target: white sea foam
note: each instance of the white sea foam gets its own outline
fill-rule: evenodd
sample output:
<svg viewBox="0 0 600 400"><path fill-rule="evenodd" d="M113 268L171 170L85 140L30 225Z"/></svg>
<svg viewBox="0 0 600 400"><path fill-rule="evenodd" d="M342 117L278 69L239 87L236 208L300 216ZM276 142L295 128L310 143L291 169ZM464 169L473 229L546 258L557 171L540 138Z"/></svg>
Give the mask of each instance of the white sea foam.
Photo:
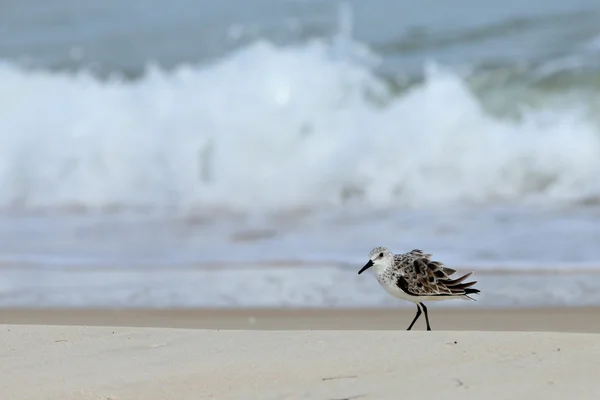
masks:
<svg viewBox="0 0 600 400"><path fill-rule="evenodd" d="M260 41L210 65L183 66L171 72L152 67L139 81L99 80L87 73L70 74L28 70L6 62L0 68L0 208L21 207L47 208L77 206L92 209L114 206L130 207L173 208L183 211L213 207L247 210L254 208L289 208L337 204L353 199L361 204L421 206L470 202L533 201L548 203L583 199L600 194L600 130L587 115L583 100L558 109L542 108L525 112L521 120L511 121L488 115L461 76L440 67L428 67L425 81L381 106L371 98L390 95L374 71L376 59L360 46L348 44L342 55L322 40L291 47L281 48Z"/></svg>

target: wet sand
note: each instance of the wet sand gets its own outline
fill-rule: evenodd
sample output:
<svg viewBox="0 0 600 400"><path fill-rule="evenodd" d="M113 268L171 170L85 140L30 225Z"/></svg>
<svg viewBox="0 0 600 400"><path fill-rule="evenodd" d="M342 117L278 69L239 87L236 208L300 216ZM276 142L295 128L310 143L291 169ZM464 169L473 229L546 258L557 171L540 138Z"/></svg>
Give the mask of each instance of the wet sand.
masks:
<svg viewBox="0 0 600 400"><path fill-rule="evenodd" d="M212 330L223 329L250 330L403 330L408 327L416 311L411 308L400 309L349 309L345 310L299 309L190 309L186 310L134 309L117 310L97 309L0 309L0 321L5 324L26 324L149 327L206 329ZM428 308L432 330L473 331L542 331L565 332L593 332L600 333L600 308L483 309L478 308L450 309L431 304ZM413 329L422 330L426 327L423 315Z"/></svg>

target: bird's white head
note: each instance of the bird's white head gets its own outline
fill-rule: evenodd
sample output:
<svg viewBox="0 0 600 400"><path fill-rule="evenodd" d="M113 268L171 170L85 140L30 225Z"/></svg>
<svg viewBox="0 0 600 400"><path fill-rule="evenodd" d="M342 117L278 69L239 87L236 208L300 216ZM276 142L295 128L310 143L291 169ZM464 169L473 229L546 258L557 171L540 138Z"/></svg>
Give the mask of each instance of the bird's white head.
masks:
<svg viewBox="0 0 600 400"><path fill-rule="evenodd" d="M369 261L365 265L357 274L360 274L373 266L376 273L380 274L388 268L393 265L394 260L394 256L393 252L389 249L385 247L375 247L370 251L369 256Z"/></svg>

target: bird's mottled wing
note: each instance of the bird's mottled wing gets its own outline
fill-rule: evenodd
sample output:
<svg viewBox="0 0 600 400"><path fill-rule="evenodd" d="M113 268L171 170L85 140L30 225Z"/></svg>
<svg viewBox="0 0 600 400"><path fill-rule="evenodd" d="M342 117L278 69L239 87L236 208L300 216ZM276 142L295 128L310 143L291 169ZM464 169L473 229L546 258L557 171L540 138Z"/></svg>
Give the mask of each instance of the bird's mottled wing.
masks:
<svg viewBox="0 0 600 400"><path fill-rule="evenodd" d="M400 273L398 280L398 286L406 292L415 296L459 296L467 294L480 292L476 289L468 289L476 283L476 281L467 282L463 283L464 280L470 276L472 272L455 279L450 278L456 271L443 265L440 261L431 261L431 254L424 253L420 250L416 249L404 254L395 255L395 264Z"/></svg>

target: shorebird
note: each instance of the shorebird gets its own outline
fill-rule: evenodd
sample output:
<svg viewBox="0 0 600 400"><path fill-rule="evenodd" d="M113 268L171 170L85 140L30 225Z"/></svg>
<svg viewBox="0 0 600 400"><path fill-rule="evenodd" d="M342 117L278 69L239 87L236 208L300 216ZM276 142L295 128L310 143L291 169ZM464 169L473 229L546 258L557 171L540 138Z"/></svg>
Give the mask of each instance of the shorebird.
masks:
<svg viewBox="0 0 600 400"><path fill-rule="evenodd" d="M422 301L439 301L453 299L460 299L475 300L468 295L480 293L479 289L471 288L478 281L462 282L474 272L468 273L455 279L450 278L457 271L445 266L442 262L430 260L432 254L427 254L417 248L405 254L395 254L386 247L376 247L369 253L369 260L364 267L358 271L358 275L372 267L376 277L381 286L390 294L395 297L415 303L417 307L417 313L407 330L411 329L422 313L421 307L425 315L427 330L431 330L428 315L428 311Z"/></svg>

